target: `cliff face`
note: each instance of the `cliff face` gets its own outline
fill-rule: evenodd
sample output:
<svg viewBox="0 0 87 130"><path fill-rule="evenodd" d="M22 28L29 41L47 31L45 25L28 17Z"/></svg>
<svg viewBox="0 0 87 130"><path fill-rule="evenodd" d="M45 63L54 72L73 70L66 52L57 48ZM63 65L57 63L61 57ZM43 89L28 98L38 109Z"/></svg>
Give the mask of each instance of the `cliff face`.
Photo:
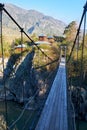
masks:
<svg viewBox="0 0 87 130"><path fill-rule="evenodd" d="M37 84L35 79L34 78L35 76L33 72L32 66L32 62L34 55L34 51L33 51L29 53L18 67L14 76L11 80L10 85L10 89L14 94L15 95L14 99L18 100L19 102L23 101L23 97L24 99L27 98L28 98L34 94L34 91L36 91L36 84Z"/></svg>

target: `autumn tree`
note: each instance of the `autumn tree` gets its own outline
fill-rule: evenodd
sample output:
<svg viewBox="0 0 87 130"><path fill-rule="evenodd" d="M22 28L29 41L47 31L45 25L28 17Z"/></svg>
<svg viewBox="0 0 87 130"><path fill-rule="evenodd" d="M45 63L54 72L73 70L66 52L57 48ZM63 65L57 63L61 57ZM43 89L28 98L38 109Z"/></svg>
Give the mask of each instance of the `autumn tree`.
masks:
<svg viewBox="0 0 87 130"><path fill-rule="evenodd" d="M75 37L76 35L77 29L77 25L76 21L72 21L65 29L64 33L65 37L65 42L69 44L74 42Z"/></svg>

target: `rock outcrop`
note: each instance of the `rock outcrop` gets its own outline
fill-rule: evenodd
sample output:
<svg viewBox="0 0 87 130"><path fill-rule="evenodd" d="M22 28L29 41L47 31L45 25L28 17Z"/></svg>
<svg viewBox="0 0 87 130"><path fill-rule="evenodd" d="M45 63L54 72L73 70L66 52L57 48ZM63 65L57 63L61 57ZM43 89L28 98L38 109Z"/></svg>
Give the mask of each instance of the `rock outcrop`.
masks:
<svg viewBox="0 0 87 130"><path fill-rule="evenodd" d="M33 51L28 54L27 55L23 61L19 66L16 71L14 78L11 79L10 86L11 91L15 94L15 95L14 99L20 101L18 102L22 102L22 101L27 99L28 98L33 95L37 87L36 88L37 84L37 80L35 79L34 70L32 67L32 62L34 55L34 51Z"/></svg>
<svg viewBox="0 0 87 130"><path fill-rule="evenodd" d="M74 87L72 91L72 100L74 105L76 116L76 118L83 120L86 120L87 122L87 90L83 88L78 87Z"/></svg>

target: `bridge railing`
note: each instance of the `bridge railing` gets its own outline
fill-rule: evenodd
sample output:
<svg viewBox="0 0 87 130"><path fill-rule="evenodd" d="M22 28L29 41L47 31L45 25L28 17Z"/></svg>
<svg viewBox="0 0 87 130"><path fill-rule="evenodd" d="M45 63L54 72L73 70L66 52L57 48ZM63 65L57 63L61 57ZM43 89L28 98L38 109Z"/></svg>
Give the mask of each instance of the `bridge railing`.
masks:
<svg viewBox="0 0 87 130"><path fill-rule="evenodd" d="M70 55L67 61L68 70L69 84L70 87L69 87L71 95L71 98L74 105L75 115L75 116L77 120L76 122L77 126L77 130L79 130L80 126L79 119L80 117L82 120L83 116L85 119L85 117L81 108L82 107L82 101L84 105L85 101L82 100L86 100L84 94L82 94L84 90L85 93L86 91L86 87L85 89L86 84L87 68L86 70L87 66L87 49L86 45L87 41L87 32L86 34L87 27L86 22L87 24L87 17L86 19L87 9L87 3L86 1L81 19L77 32L76 37L73 44ZM82 117L81 115L82 113Z"/></svg>

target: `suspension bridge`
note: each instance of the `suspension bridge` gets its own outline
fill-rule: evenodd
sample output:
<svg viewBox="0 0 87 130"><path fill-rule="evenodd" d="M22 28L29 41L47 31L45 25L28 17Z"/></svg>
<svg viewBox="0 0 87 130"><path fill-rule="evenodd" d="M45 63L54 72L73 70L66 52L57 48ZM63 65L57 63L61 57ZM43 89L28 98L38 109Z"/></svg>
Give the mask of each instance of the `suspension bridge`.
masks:
<svg viewBox="0 0 87 130"><path fill-rule="evenodd" d="M31 95L26 99L24 94L29 95L28 94L25 89L27 88L26 85L27 84L31 86L30 82L29 80L25 81L25 77L27 78L30 77L32 81L31 76L34 70L35 70L57 63L56 68L57 66L57 71L53 81L52 86L50 90L46 100L40 113L39 112L37 112L36 117L33 121L32 125L29 124L29 130L34 130L32 129L39 130L76 130L75 117L75 113L74 106L71 99L71 90L72 92L71 85L71 81L70 83L68 82L72 80L67 80L73 76L69 75L69 70L66 69L73 65L72 61L74 53L76 53L77 57L75 58L76 72L76 76L78 77L77 86L79 86L79 90L80 90L82 85L83 85L84 71L84 63L83 65L84 59L84 47L85 43L86 27L86 19L87 3L86 1L81 19L73 45L70 54L67 59L67 53L66 49L67 49L65 46L63 47L64 51L62 56L62 46L61 49L60 57L54 60L43 51L28 35L24 30L17 22L9 13L5 8L3 4L0 4L0 40L1 48L2 56L1 54L3 73L3 84L4 88L5 108L5 109L6 130L11 130L18 122L23 116L24 113L29 105L38 94L41 89L41 88L37 87L39 89L33 88ZM6 67L10 69L6 71L4 64L4 59L3 38L3 20L2 22L3 11L15 24L19 29L21 34L21 50L20 54L16 56L16 59L14 56L10 57ZM8 119L7 98L7 91L11 91L9 92L14 95L15 98L21 102L26 102L25 106L21 113L20 114L17 119L10 124L8 123ZM32 62L35 53L34 46L36 47L38 51L42 53L42 54L45 58L47 62L43 65L38 66L34 66ZM32 47L31 51L29 52L24 60L22 60L23 51L22 49L23 37L24 35L29 39L30 43L29 43ZM11 75L14 80L14 84L13 86L17 91L14 90L6 87L6 83L9 77L11 77ZM82 44L80 38L81 27L83 27L83 29ZM80 107L79 92L77 94L78 98L77 103L78 108ZM14 67L14 64L17 62L21 61L21 65L17 66L18 68ZM31 115L25 119L26 121L25 125L29 120L32 116ZM19 90L18 86L24 86L20 88L20 93L18 93ZM81 59L79 62L79 52L81 55ZM12 73L15 68L17 72ZM77 129L78 130L79 130L79 124L78 122ZM20 69L21 74L19 75L18 73ZM38 115L39 114L39 118L37 122L37 119ZM79 113L79 108L78 110L78 115ZM48 81L45 78L46 82ZM22 128L25 129L25 126ZM16 88L16 84L18 85ZM36 86L34 85L36 84L32 85L32 86ZM50 77L50 76L51 75L47 76ZM21 84L20 82L21 79Z"/></svg>

